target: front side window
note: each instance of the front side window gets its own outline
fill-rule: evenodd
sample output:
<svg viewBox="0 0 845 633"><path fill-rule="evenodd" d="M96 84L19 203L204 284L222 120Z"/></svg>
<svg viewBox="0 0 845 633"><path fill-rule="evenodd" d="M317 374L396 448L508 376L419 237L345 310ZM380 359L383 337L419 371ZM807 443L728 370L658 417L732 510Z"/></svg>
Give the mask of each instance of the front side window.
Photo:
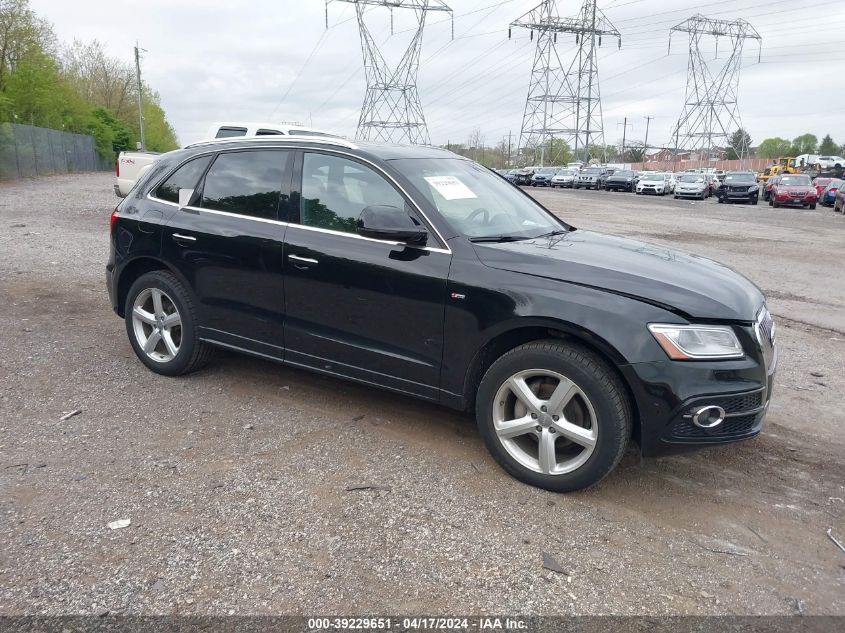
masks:
<svg viewBox="0 0 845 633"><path fill-rule="evenodd" d="M368 167L348 159L326 154L305 153L303 159L302 193L301 198L301 225L352 233L357 233L357 221L364 208L377 205L392 206L402 209L406 208L404 198L385 178Z"/></svg>
<svg viewBox="0 0 845 633"><path fill-rule="evenodd" d="M401 172L426 198L455 229L471 239L502 238L526 239L565 229L563 225L525 194L505 181L496 177L478 163L458 158L426 158L422 159L400 159L391 161L391 165Z"/></svg>
<svg viewBox="0 0 845 633"><path fill-rule="evenodd" d="M201 204L202 208L240 214L263 219L276 219L283 177L292 152L281 150L265 150L261 151L227 152L219 155L207 173L202 193Z"/></svg>
<svg viewBox="0 0 845 633"><path fill-rule="evenodd" d="M195 189L200 178L211 160L212 155L205 155L191 160L187 162L180 167L156 189L153 195L159 199L178 204L179 202L179 189Z"/></svg>

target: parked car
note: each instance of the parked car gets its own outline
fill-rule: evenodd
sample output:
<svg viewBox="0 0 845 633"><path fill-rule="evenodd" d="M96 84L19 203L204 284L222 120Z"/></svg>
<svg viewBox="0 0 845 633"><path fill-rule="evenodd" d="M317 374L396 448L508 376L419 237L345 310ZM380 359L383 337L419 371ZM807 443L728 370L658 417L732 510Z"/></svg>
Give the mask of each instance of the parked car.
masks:
<svg viewBox="0 0 845 633"><path fill-rule="evenodd" d="M836 193L839 188L845 181L833 177L825 188L818 202L824 206L833 206L835 201Z"/></svg>
<svg viewBox="0 0 845 633"><path fill-rule="evenodd" d="M671 182L669 174L659 172L657 173L644 174L640 179L636 186L636 192L638 195L643 194L649 194L664 195L670 192L670 188Z"/></svg>
<svg viewBox="0 0 845 633"><path fill-rule="evenodd" d="M823 195L824 191L833 179L828 177L817 177L812 180L813 187L815 187L819 198Z"/></svg>
<svg viewBox="0 0 845 633"><path fill-rule="evenodd" d="M593 188L598 189L599 187L599 180L603 174L605 174L607 170L601 167L588 167L580 172L575 179L573 186L574 189L586 188L589 189Z"/></svg>
<svg viewBox="0 0 845 633"><path fill-rule="evenodd" d="M845 167L845 158L838 156L819 156L817 161L819 166L823 169L834 169L832 168L840 169Z"/></svg>
<svg viewBox="0 0 845 633"><path fill-rule="evenodd" d="M712 173L713 173L713 175L719 182L720 183L724 181L726 174L726 170L719 169L715 169Z"/></svg>
<svg viewBox="0 0 845 633"><path fill-rule="evenodd" d="M782 175L773 175L763 182L763 197L764 201L769 201L771 197L771 192L773 187L781 176Z"/></svg>
<svg viewBox="0 0 845 633"><path fill-rule="evenodd" d="M553 189L555 187L566 188L572 188L575 179L579 170L568 168L561 169L552 177L550 185Z"/></svg>
<svg viewBox="0 0 845 633"><path fill-rule="evenodd" d="M670 193L674 193L676 187L677 181L678 176L672 172L667 173L668 178L667 183L669 188L668 191Z"/></svg>
<svg viewBox="0 0 845 633"><path fill-rule="evenodd" d="M533 174L530 185L535 186L550 186L552 178L557 172L559 168L555 167L542 167Z"/></svg>
<svg viewBox="0 0 845 633"><path fill-rule="evenodd" d="M674 198L695 198L703 200L709 196L710 183L704 174L697 174L685 173L680 176L674 191Z"/></svg>
<svg viewBox="0 0 845 633"><path fill-rule="evenodd" d="M146 172L159 157L160 153L150 152L134 152L122 151L119 154L115 164L115 181L113 186L115 195L122 198L127 196L129 192L142 174Z"/></svg>
<svg viewBox="0 0 845 633"><path fill-rule="evenodd" d="M515 184L520 185L528 185L531 183L531 179L535 172L539 168L533 167L525 167L517 170L515 177Z"/></svg>
<svg viewBox="0 0 845 633"><path fill-rule="evenodd" d="M756 174L752 172L728 172L721 186L717 191L718 202L720 203L740 201L747 202L752 205L757 205L759 196L759 185L756 178Z"/></svg>
<svg viewBox="0 0 845 633"><path fill-rule="evenodd" d="M845 215L845 182L843 182L836 191L835 196L834 205L833 207L835 212L841 212Z"/></svg>
<svg viewBox="0 0 845 633"><path fill-rule="evenodd" d="M615 174L619 170L616 168L606 168L604 173L600 174L599 178L597 180L597 189L605 189L606 187L607 178Z"/></svg>
<svg viewBox="0 0 845 633"><path fill-rule="evenodd" d="M604 188L609 191L634 191L634 184L635 172L628 170L618 170L606 178Z"/></svg>
<svg viewBox="0 0 845 633"><path fill-rule="evenodd" d="M524 482L559 492L595 484L615 468L633 437L646 457L750 438L763 426L777 364L775 327L760 289L747 279L712 260L626 239L574 228L479 164L439 148L347 142L341 139L280 137L218 140L163 155L112 213L106 280L112 307L125 321L127 335L138 360L155 373L174 377L200 368L217 346L474 412L484 443L506 471Z"/></svg>
<svg viewBox="0 0 845 633"><path fill-rule="evenodd" d="M203 140L208 139L238 137L265 136L285 135L326 137L339 138L337 135L314 128L293 125L268 122L217 122L212 124Z"/></svg>
<svg viewBox="0 0 845 633"><path fill-rule="evenodd" d="M809 177L803 174L785 174L779 177L771 189L769 203L776 208L783 205L808 207L812 210L816 208L818 197Z"/></svg>

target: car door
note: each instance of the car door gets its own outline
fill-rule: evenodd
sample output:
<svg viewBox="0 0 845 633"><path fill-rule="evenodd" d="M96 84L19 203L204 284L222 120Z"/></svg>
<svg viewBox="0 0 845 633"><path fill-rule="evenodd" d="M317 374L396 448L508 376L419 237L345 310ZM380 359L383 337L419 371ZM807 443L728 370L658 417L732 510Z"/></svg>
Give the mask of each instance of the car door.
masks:
<svg viewBox="0 0 845 633"><path fill-rule="evenodd" d="M307 151L298 154L293 183L294 220L287 229L285 249L286 362L308 367L432 399L437 399L443 346L444 303L451 252L430 230L426 246L413 246L397 242L363 237L356 233L356 223L364 207L383 204L406 209L418 224L426 224L407 196L380 169L354 157L331 152Z"/></svg>
<svg viewBox="0 0 845 633"><path fill-rule="evenodd" d="M284 289L282 271L283 243L287 210L293 153L287 149L263 149L227 151L217 154L194 191L171 219L164 232L162 249L165 259L175 265L193 290L199 312L200 337L231 347L260 353L275 358L283 357Z"/></svg>

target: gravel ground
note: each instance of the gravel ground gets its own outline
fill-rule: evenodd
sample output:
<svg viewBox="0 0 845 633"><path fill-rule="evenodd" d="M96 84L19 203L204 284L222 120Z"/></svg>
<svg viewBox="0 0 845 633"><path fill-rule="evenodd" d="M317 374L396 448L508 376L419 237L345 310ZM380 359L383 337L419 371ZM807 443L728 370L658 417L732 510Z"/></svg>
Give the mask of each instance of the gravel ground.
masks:
<svg viewBox="0 0 845 633"><path fill-rule="evenodd" d="M437 406L236 355L222 353L207 370L176 380L148 372L132 353L121 321L110 310L104 284L108 215L115 203L109 173L48 178L0 185L0 312L3 353L0 357L0 615L90 613L155 614L378 613L667 614L845 614L845 556L825 534L828 529L845 542L845 459L841 397L845 384L845 282L841 273L845 219L825 209L810 211L696 203L602 192L538 191L536 197L577 226L646 239L711 256L737 268L766 290L779 327L782 362L766 429L756 440L678 457L644 461L631 449L616 472L592 490L563 496L534 489L512 480L489 459L471 419ZM542 567L544 553L554 558L566 573L554 573ZM131 526L111 531L107 523L126 518ZM61 416L78 408L82 412L62 422Z"/></svg>

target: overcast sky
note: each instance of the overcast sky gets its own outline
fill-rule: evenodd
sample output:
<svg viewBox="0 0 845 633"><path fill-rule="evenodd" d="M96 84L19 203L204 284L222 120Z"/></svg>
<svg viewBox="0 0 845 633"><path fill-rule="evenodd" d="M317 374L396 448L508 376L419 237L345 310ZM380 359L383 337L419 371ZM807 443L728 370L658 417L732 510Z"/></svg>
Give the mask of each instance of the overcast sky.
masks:
<svg viewBox="0 0 845 633"><path fill-rule="evenodd" d="M150 0L120 3L97 0L30 0L38 14L50 20L62 41L99 39L110 53L130 61L136 38L144 49L143 72L146 81L160 93L162 104L182 143L200 140L214 120L293 121L354 137L365 85L357 23L351 5L335 0L328 6L329 30L325 28L324 0ZM837 143L845 143L845 85L840 79L845 57L845 2L841 0L710 0L599 0L599 6L624 36L620 51L614 41L603 41L598 59L606 141L621 139L623 117L629 117L628 139L643 139L647 116L652 116L649 145L669 143L670 129L683 107L687 62L687 41L679 34L673 36L671 54L667 54L670 27L699 12L712 18L749 20L763 38L762 63L757 64L757 42L750 41L744 51L739 99L741 118L755 145L770 135L791 138L803 133L832 134ZM479 126L488 144L494 144L510 133L519 135L535 45L524 31L516 30L508 41L508 23L538 4L540 0L447 0L454 12L454 41L446 14L431 13L424 37L418 86L433 143L465 142L472 129ZM387 8L368 12L370 28L388 60L397 61L410 35L413 12L395 10L392 37ZM580 0L557 0L560 16L577 15ZM562 35L557 42L561 57L568 60L574 50L574 39ZM723 40L716 64L725 62L728 46Z"/></svg>

